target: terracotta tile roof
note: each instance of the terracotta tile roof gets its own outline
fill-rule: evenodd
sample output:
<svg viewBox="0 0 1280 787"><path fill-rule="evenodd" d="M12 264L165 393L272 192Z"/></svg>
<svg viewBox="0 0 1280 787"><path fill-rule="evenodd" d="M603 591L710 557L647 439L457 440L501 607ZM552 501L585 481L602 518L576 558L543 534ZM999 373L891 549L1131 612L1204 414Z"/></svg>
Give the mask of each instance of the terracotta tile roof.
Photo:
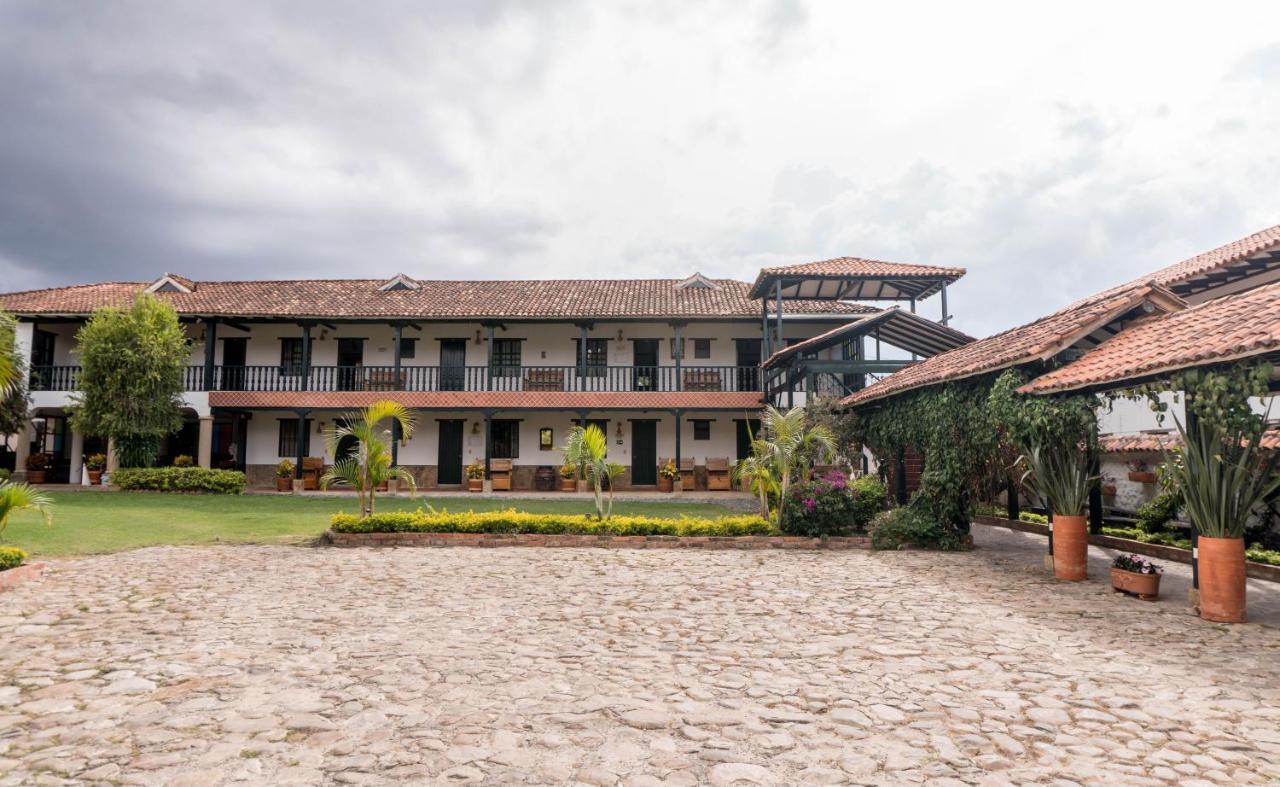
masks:
<svg viewBox="0 0 1280 787"><path fill-rule="evenodd" d="M760 305L747 297L748 283L726 279L713 280L719 288L697 287L676 288L681 280L628 280L422 281L419 289L380 291L386 279L364 280L215 281L192 282L193 293L163 292L158 295L185 315L297 318L516 319L667 318L760 318ZM86 314L101 306L126 304L147 282L115 282L0 294L0 309L21 315ZM857 314L873 312L873 308L857 304L814 301L786 302L784 312L806 314Z"/></svg>
<svg viewBox="0 0 1280 787"><path fill-rule="evenodd" d="M1154 280L1176 290L1176 285L1187 280L1220 267L1244 260L1272 247L1280 246L1280 225L1276 225L1159 270L1140 280Z"/></svg>
<svg viewBox="0 0 1280 787"><path fill-rule="evenodd" d="M1204 303L1131 326L1074 361L1037 378L1020 389L1023 393L1048 393L1118 383L1176 370L1258 355L1280 349L1280 282Z"/></svg>
<svg viewBox="0 0 1280 787"><path fill-rule="evenodd" d="M811 338L791 344L775 352L761 364L762 368L770 368L787 359L801 353L814 352L833 346L850 337L864 335L876 331L894 347L928 356L975 341L973 337L935 321L902 310L897 305L836 327Z"/></svg>
<svg viewBox="0 0 1280 787"><path fill-rule="evenodd" d="M825 279L864 278L903 282L913 280L921 281L913 290L920 299L936 291L942 282L952 283L966 274L965 268L889 262L852 257L840 257L827 260L762 269L751 287L750 296L756 299L766 294L769 284L778 278L793 279Z"/></svg>
<svg viewBox="0 0 1280 787"><path fill-rule="evenodd" d="M1099 436L1099 451L1106 453L1160 452L1181 444L1181 437L1175 432L1167 433L1113 434ZM1264 432L1260 443L1262 448L1272 450L1280 448L1280 427L1270 427Z"/></svg>
<svg viewBox="0 0 1280 787"><path fill-rule="evenodd" d="M859 406L878 399L946 381L968 377L1050 358L1075 344L1094 331L1147 302L1166 309L1182 309L1182 302L1162 287L1154 284L1145 284L1084 300L1036 321L928 358L895 373L841 400L845 406Z"/></svg>
<svg viewBox="0 0 1280 787"><path fill-rule="evenodd" d="M409 407L437 409L567 409L609 410L614 409L655 410L675 409L756 411L762 408L762 395L758 392L523 392L497 391L449 392L254 392L218 391L209 393L210 407L290 409L305 408L361 408L381 399L391 399Z"/></svg>

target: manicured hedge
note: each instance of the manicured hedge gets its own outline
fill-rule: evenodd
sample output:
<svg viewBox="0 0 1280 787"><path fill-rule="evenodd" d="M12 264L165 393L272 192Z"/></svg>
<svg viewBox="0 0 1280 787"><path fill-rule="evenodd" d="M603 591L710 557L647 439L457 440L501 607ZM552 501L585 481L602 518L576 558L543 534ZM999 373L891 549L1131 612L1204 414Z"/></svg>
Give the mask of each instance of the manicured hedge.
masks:
<svg viewBox="0 0 1280 787"><path fill-rule="evenodd" d="M715 518L682 518L674 519L634 516L616 516L604 523L584 515L534 514L514 510L450 513L420 511L383 513L363 518L348 514L336 514L330 519L333 531L350 533L393 532L492 533L557 535L564 534L716 536L780 535L774 527L758 516L734 516Z"/></svg>
<svg viewBox="0 0 1280 787"><path fill-rule="evenodd" d="M15 547L0 547L0 571L14 568L22 564L27 557L27 553L23 550Z"/></svg>
<svg viewBox="0 0 1280 787"><path fill-rule="evenodd" d="M111 482L124 490L143 490L169 492L188 492L222 494L241 494L244 490L246 481L244 472L196 467L165 467L161 468L122 468L111 474Z"/></svg>

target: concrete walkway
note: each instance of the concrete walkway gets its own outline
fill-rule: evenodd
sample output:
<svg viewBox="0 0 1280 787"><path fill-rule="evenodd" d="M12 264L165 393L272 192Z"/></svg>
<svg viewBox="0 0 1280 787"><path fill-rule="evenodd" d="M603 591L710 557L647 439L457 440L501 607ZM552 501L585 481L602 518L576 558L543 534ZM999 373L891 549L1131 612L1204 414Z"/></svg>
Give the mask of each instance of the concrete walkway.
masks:
<svg viewBox="0 0 1280 787"><path fill-rule="evenodd" d="M975 545L974 556L995 568L1016 572L1047 573L1042 565L1047 547L1046 537L1038 534L1014 531L995 526L973 524L972 529ZM1194 614L1188 603L1188 592L1191 586L1191 566L1182 563L1155 560L1166 569L1161 582L1160 598L1155 602L1145 602L1115 594L1117 600L1138 605L1152 605L1167 610ZM1280 583L1250 578L1247 583L1248 622L1280 628ZM1109 569L1112 559L1121 551L1091 546L1089 553L1089 580L1080 584L1092 591L1111 594Z"/></svg>

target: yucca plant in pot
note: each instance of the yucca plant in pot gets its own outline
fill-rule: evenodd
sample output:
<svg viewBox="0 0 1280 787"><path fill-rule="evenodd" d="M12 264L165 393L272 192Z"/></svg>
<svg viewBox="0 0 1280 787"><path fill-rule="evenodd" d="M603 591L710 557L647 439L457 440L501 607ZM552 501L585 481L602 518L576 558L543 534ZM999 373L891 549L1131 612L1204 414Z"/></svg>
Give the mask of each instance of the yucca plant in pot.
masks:
<svg viewBox="0 0 1280 787"><path fill-rule="evenodd" d="M1074 581L1087 579L1088 528L1085 513L1089 491L1097 477L1089 474L1089 463L1085 453L1078 445L1045 441L1033 441L1020 459L1027 469L1022 478L1023 482L1039 495L1046 507L1052 512L1051 529L1054 575L1059 579Z"/></svg>
<svg viewBox="0 0 1280 787"><path fill-rule="evenodd" d="M1183 442L1182 461L1171 465L1185 501L1185 508L1199 534L1197 546L1200 589L1200 615L1207 620L1230 623L1243 622L1245 618L1245 566L1244 531L1256 506L1280 488L1280 475L1277 470L1280 452L1261 453L1256 433L1241 429L1230 429L1201 420L1187 428L1181 421L1175 421Z"/></svg>

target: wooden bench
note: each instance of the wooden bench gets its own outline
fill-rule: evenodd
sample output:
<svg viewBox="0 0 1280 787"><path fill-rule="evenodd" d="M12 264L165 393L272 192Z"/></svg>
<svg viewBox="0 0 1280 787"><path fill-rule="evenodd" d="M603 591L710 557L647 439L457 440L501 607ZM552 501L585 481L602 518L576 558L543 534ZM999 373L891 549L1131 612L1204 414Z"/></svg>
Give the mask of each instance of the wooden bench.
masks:
<svg viewBox="0 0 1280 787"><path fill-rule="evenodd" d="M679 468L683 490L692 491L697 488L696 481L696 460L692 457L681 457Z"/></svg>
<svg viewBox="0 0 1280 787"><path fill-rule="evenodd" d="M367 372L364 384L364 391L398 391L405 390L406 375L403 369L398 374L393 370L372 370Z"/></svg>
<svg viewBox="0 0 1280 787"><path fill-rule="evenodd" d="M511 459L490 459L490 474L491 486L494 491L510 491L512 488L512 476L513 464Z"/></svg>
<svg viewBox="0 0 1280 787"><path fill-rule="evenodd" d="M564 370L548 369L534 369L526 372L523 386L525 391L564 391Z"/></svg>
<svg viewBox="0 0 1280 787"><path fill-rule="evenodd" d="M727 491L731 489L730 474L730 464L728 458L706 458L707 489L713 491Z"/></svg>
<svg viewBox="0 0 1280 787"><path fill-rule="evenodd" d="M683 377L683 387L684 391L707 392L718 392L723 390L721 374L715 370L696 370L692 371L685 371Z"/></svg>
<svg viewBox="0 0 1280 787"><path fill-rule="evenodd" d="M319 480L325 471L325 462L323 457L304 457L302 464L301 475L303 482L303 488L306 490L315 490L319 489Z"/></svg>

